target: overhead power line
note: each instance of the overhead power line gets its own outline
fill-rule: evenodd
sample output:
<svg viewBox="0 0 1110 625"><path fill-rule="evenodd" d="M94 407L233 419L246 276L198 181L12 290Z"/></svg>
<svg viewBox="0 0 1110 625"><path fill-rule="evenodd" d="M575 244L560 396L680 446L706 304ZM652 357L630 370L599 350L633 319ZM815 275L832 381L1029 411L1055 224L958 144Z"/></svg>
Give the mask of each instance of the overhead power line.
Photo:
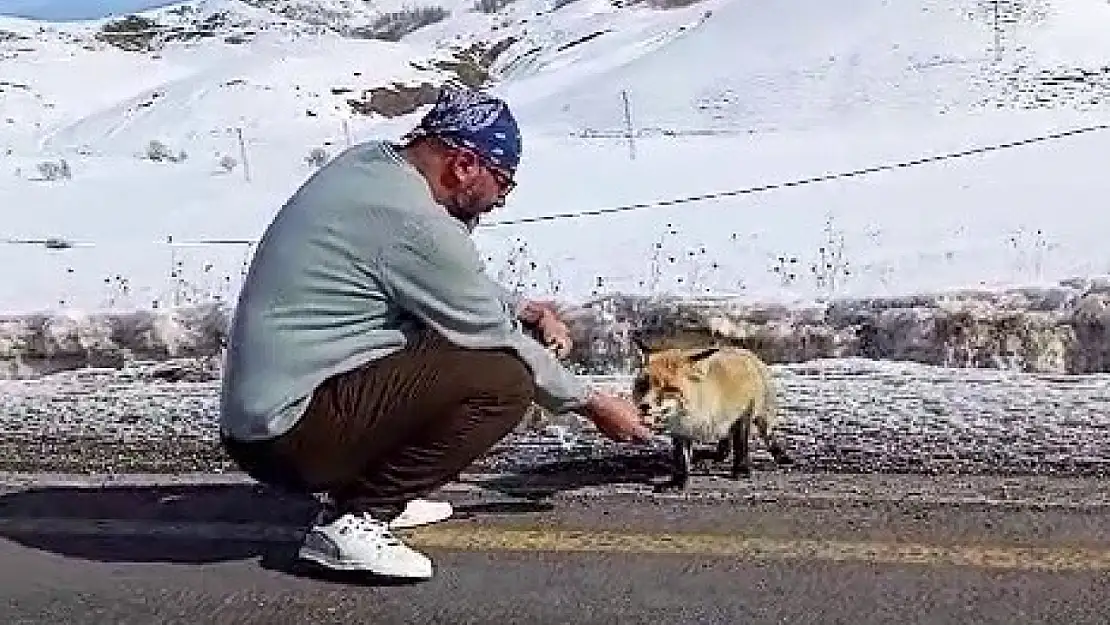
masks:
<svg viewBox="0 0 1110 625"><path fill-rule="evenodd" d="M975 155L1004 150L1102 131L1110 130L1110 123L1083 127L1007 142L972 148L966 150L877 165L864 168L738 189L650 202L497 221L477 224L479 228L488 228L573 219L665 207L754 194L783 189L864 176L880 172L914 167L932 163L969 157ZM51 249L94 246L94 243L76 243L60 238L43 239L7 239L8 244L29 244L42 245ZM190 241L170 242L170 246L239 245L251 245L258 242L252 239L199 239Z"/></svg>
<svg viewBox="0 0 1110 625"><path fill-rule="evenodd" d="M657 208L760 193L770 191L868 175L884 171L913 167L941 161L957 159L989 152L1003 150L1110 129L1110 123L1085 127L1009 142L978 147L961 151L935 155L904 161L877 165L869 167L782 182L679 198L589 210L551 214L539 216L479 223L479 227L492 227L516 225L602 215Z"/></svg>

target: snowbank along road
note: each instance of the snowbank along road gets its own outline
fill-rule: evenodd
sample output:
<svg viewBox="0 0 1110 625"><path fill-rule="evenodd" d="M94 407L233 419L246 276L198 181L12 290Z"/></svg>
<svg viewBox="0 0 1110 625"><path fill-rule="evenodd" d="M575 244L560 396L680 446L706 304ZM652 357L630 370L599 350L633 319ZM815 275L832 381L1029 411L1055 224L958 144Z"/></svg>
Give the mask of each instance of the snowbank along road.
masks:
<svg viewBox="0 0 1110 625"><path fill-rule="evenodd" d="M755 471L811 472L1100 476L1110 473L1110 374L1055 376L850 359L834 359L773 367L779 384L783 415L779 431L796 464L786 469L774 468L760 441L752 443ZM218 381L213 379L175 382L161 381L158 374L174 363L134 365L121 370L82 369L29 380L0 382L0 470L121 471L210 471L230 468L216 444ZM667 469L667 442L644 447L616 446L599 437L589 426L576 418L555 418L554 422L532 429L523 426L473 468L481 472L574 470L632 477ZM599 382L627 393L631 381L624 377L598 378Z"/></svg>

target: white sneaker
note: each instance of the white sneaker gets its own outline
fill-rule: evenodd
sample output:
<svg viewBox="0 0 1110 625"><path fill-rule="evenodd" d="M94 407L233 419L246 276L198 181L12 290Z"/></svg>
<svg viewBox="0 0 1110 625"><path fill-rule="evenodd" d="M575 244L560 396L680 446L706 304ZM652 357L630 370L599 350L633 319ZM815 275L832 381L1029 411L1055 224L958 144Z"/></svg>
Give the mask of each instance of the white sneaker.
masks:
<svg viewBox="0 0 1110 625"><path fill-rule="evenodd" d="M441 522L450 518L453 513L453 506L447 501L434 501L423 499L413 499L407 503L402 512L391 520L389 524L390 529L404 529Z"/></svg>
<svg viewBox="0 0 1110 625"><path fill-rule="evenodd" d="M432 577L433 571L432 562L428 557L409 547L392 535L388 526L366 514L346 514L328 524L316 525L307 533L299 552L299 557L329 569L347 571L362 571L382 576L405 578L427 579Z"/></svg>
<svg viewBox="0 0 1110 625"><path fill-rule="evenodd" d="M441 502L417 498L407 502L403 510L389 522L389 529L405 529L442 522L450 518L453 514L453 506L448 502ZM313 522L316 526L321 524L332 514L333 504L330 499L325 496L317 496L318 501L322 504Z"/></svg>

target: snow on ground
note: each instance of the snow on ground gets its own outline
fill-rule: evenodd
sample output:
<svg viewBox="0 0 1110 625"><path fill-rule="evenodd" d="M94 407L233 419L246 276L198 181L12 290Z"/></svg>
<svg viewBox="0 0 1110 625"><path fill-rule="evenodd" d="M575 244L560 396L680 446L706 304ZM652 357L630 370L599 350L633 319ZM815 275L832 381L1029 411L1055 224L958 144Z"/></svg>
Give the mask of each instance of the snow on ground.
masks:
<svg viewBox="0 0 1110 625"><path fill-rule="evenodd" d="M806 178L1110 122L1105 100L1110 89L1110 11L1097 0L1039 1L1003 33L1000 61L979 0L842 1L821 3L714 0L670 10L583 0L557 8L537 0L519 0L493 15L469 11L471 3L446 3L453 15L396 43L345 38L333 31L313 33L255 2L204 0L197 11L233 10L243 20L267 24L245 44L228 44L218 38L170 45L157 54L127 53L90 41L97 22L47 26L0 17L0 29L30 38L0 41L0 207L6 236L13 239L67 238L78 246L60 251L33 244L0 245L0 265L11 268L0 283L0 309L11 312L57 308L135 308L234 296L250 247L243 244L192 245L203 239L254 239L283 201L313 170L304 157L316 146L333 153L353 140L395 136L414 121L413 115L387 121L350 115L343 90L436 80L437 73L412 67L413 59L443 58L447 45L517 38L494 67L524 126L526 155L518 190L494 221L665 200ZM597 217L482 229L478 237L496 275L526 290L578 301L599 292L726 293L767 301L1052 283L1066 277L1110 273L1102 157L1110 147L1110 130L910 168L749 195ZM156 163L140 158L153 138L189 155L183 163ZM65 157L73 178L51 182L36 180L38 162ZM637 137L634 157L618 134L624 123L621 91L628 91ZM236 130L244 133L250 181L240 164L227 173L218 164L225 155L241 160Z"/></svg>
<svg viewBox="0 0 1110 625"><path fill-rule="evenodd" d="M447 0L452 16L394 43L343 37L342 29L371 23L377 13L345 0L198 0L191 18L229 10L237 44L218 37L168 45L156 53L121 52L90 37L102 21L49 24L0 17L0 218L4 237L17 241L62 238L74 246L57 250L33 243L0 244L0 312L63 310L42 322L3 320L0 353L34 350L19 341L31 336L66 356L98 350L117 371L89 368L28 380L0 381L0 423L9 424L0 451L7 468L68 462L80 468L154 466L173 469L220 465L213 443L217 389L204 366L173 384L174 372L120 359L100 340L125 335L133 359L175 356L172 347L215 344L218 332L192 332L172 314L91 319L65 310L142 309L233 299L255 239L287 196L314 170L304 158L316 147L333 155L350 141L395 137L415 121L414 114L389 120L352 115L345 103L352 93L397 82L411 85L444 77L426 64L472 42L512 42L492 67L524 127L526 152L518 191L476 236L498 278L527 291L575 301L614 291L688 295L725 294L749 300L806 302L814 299L1053 284L1066 278L1110 273L1104 166L1110 131L1099 131L962 158L770 191L592 217L513 225L502 222L772 185L1110 123L1110 10L1101 0L1031 1L995 45L982 0L828 1L707 0L684 8L616 7L601 0L558 3L518 0L491 14L472 11L470 0ZM821 362L775 366L783 385L783 434L800 470L1105 474L1110 388L1104 375L1058 377L830 358ZM541 434L520 432L490 459L489 468L520 468L540 458L576 458L596 453L596 439L577 422ZM152 139L189 156L181 163L153 162L143 157ZM70 179L37 181L39 163L65 158ZM632 148L623 136L626 92L636 135ZM151 13L172 21L172 8ZM405 6L386 1L378 13Z"/></svg>
<svg viewBox="0 0 1110 625"><path fill-rule="evenodd" d="M737 1L704 5L711 14L656 53L644 54L636 49L624 63L580 78L554 98L546 98L521 112L524 119L547 124L561 122L568 131L583 127L607 129L620 128L619 91L628 89L636 116L667 129L697 130L716 127L743 131L836 124L861 117L861 106L879 105L867 116L904 113L933 114L943 105L976 98L978 72L987 52L982 25L961 16L962 3L905 2L896 4L879 1L811 3L799 0L779 2ZM515 91L530 91L532 81L524 80ZM592 46L595 50L608 44L601 35Z"/></svg>
<svg viewBox="0 0 1110 625"><path fill-rule="evenodd" d="M909 363L888 363L836 358L825 362L773 367L781 392L782 420L778 432L796 464L774 468L761 441L752 446L757 472L811 472L1106 476L1110 465L1110 379L1107 375L1045 376L988 370L944 369ZM218 381L202 377L167 383L161 374L168 366L138 363L120 370L84 369L26 381L0 381L0 423L6 432L0 443L0 470L117 471L201 471L229 468L216 443ZM615 445L604 440L584 421L563 419L562 426L518 430L475 466L478 471L521 471L554 461L589 462L588 472L619 475L636 469L638 459L665 472L669 455L664 439L647 447ZM627 393L631 381L624 377L597 378L596 384Z"/></svg>

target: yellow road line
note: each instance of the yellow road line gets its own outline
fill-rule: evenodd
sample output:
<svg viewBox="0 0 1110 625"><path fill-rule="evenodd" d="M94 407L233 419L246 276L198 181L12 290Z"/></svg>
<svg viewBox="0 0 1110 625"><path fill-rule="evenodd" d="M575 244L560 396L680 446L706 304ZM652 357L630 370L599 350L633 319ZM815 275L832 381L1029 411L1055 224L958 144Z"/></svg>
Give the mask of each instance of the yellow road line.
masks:
<svg viewBox="0 0 1110 625"><path fill-rule="evenodd" d="M1110 550L1064 547L1035 547L968 545L945 546L924 544L781 539L727 535L679 533L650 533L548 529L531 529L467 526L442 526L415 529L403 533L408 543L416 548L473 551L537 552L613 554L659 554L722 557L748 561L769 561L798 560L942 567L949 566L1038 571L1097 571L1110 569Z"/></svg>
<svg viewBox="0 0 1110 625"><path fill-rule="evenodd" d="M1035 571L1110 571L1110 550L1062 545L1034 547L984 544L938 545L903 542L849 541L777 538L731 534L599 531L550 527L527 528L451 523L397 532L415 548L475 552L541 552L599 554L700 556L748 561L827 561L832 562ZM304 528L243 523L140 520L40 518L0 518L0 540L49 535L123 537L288 543L302 540Z"/></svg>

